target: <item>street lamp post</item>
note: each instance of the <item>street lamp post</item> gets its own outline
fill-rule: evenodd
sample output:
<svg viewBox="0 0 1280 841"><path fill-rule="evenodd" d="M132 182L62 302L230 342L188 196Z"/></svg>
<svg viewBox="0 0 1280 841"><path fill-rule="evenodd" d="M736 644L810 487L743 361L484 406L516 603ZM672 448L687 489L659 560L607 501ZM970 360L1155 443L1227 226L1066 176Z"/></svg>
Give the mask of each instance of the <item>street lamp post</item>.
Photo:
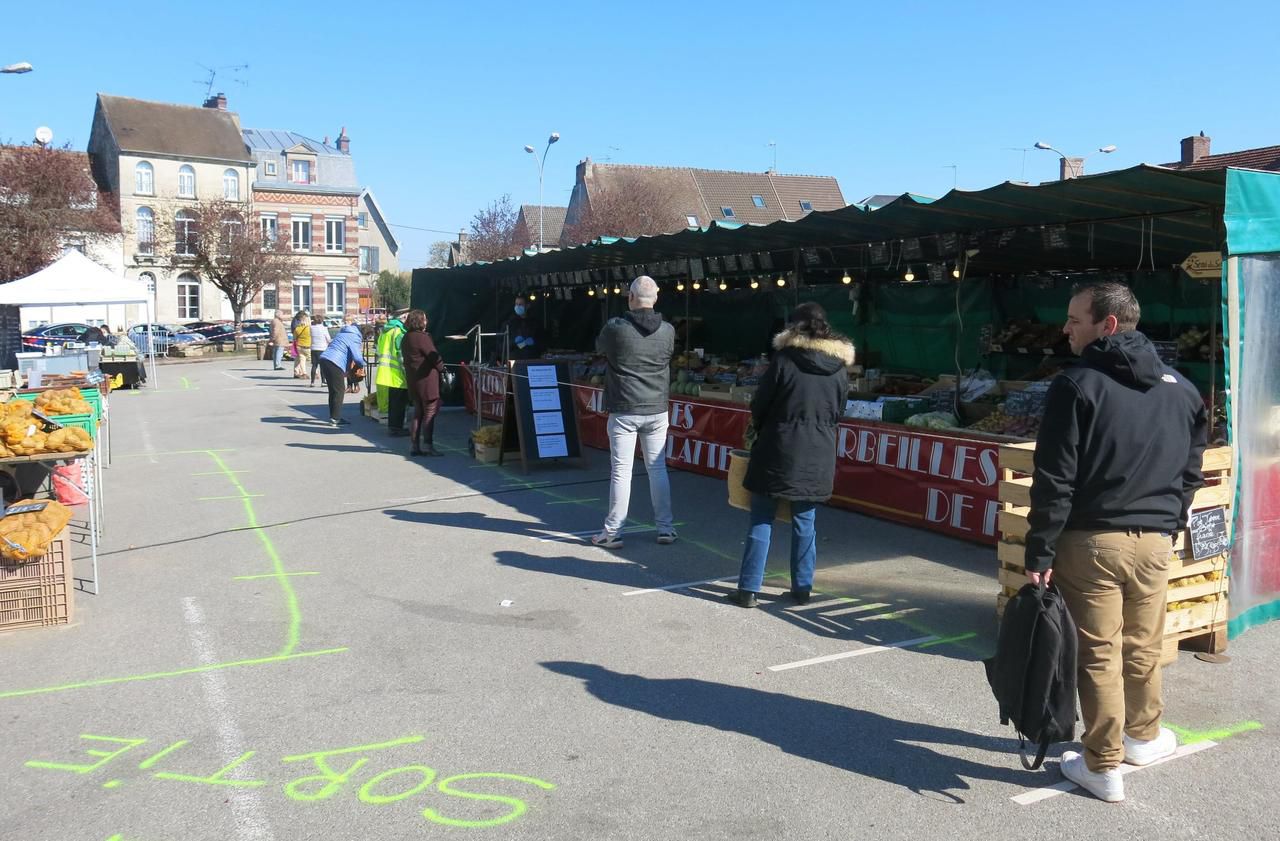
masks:
<svg viewBox="0 0 1280 841"><path fill-rule="evenodd" d="M538 168L539 184L539 228L538 253L542 253L544 246L544 228L543 223L544 219L543 196L543 179L545 159L551 145L559 141L561 135L557 132L552 132L548 138L547 145L540 159L532 145L525 145L524 150L528 153L533 155Z"/></svg>
<svg viewBox="0 0 1280 841"><path fill-rule="evenodd" d="M1069 167L1072 178L1079 177L1083 174L1083 165L1089 155L1079 158L1071 158L1050 144L1039 140L1034 145L1035 149L1051 151L1057 153L1066 164L1064 174ZM1114 152L1117 148L1113 143L1099 148L1097 152L1108 154Z"/></svg>

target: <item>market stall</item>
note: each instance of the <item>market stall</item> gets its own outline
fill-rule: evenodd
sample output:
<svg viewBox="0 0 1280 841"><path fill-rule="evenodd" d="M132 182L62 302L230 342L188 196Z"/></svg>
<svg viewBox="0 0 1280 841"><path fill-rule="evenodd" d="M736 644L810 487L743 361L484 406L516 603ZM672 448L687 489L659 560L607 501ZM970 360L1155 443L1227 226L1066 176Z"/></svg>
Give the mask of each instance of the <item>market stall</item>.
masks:
<svg viewBox="0 0 1280 841"><path fill-rule="evenodd" d="M1198 386L1213 417L1213 441L1237 437L1227 413L1228 356L1238 353L1240 326L1224 323L1222 316L1272 318L1271 283L1250 283L1251 306L1233 309L1220 277L1228 171L1182 172L1142 167L1035 187L1009 184L923 203L906 196L875 212L848 208L764 226L722 225L636 240L604 238L581 247L506 261L415 273L415 305L440 305L431 322L444 333L451 312L484 325L498 324L516 291L528 294L547 334L543 344L575 359L574 380L584 443L605 446L600 360L591 354L591 340L605 320L625 308L625 283L639 273L660 283L659 309L677 328L679 354L673 367L668 463L673 467L723 477L730 450L741 446L753 383L772 335L795 304L812 299L825 305L834 327L852 338L859 354L838 442L836 491L830 504L994 545L1001 535L1000 446L1034 440L1049 380L1072 361L1060 331L1073 283L1104 279L1131 284L1143 306L1142 330L1156 342L1162 356ZM1253 542L1269 540L1268 523L1280 528L1280 479L1248 470L1232 475L1248 493ZM1250 424L1274 447L1278 388L1262 384L1267 397L1249 409ZM486 396L485 379L463 376L469 407L479 400L500 412L496 394ZM1275 348L1254 346L1256 370L1280 371ZM1275 255L1238 268L1242 273L1275 271ZM1244 219L1267 218L1256 202L1239 212ZM1270 571L1272 591L1280 591L1280 572Z"/></svg>
<svg viewBox="0 0 1280 841"><path fill-rule="evenodd" d="M71 250L51 265L31 275L0 285L0 305L54 307L123 304L140 304L146 307L146 323L151 324L151 295L143 284L119 277L75 250ZM100 368L113 374L127 371L136 381L138 364L135 349L133 357L125 358L109 350L100 361ZM154 342L149 357L151 383L156 383Z"/></svg>

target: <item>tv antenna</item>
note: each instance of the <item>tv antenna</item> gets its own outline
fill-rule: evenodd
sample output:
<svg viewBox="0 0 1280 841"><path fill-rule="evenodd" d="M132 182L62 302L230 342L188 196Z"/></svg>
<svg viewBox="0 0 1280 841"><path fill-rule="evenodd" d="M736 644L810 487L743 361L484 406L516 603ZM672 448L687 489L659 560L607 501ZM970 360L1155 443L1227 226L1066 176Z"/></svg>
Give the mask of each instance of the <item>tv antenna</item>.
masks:
<svg viewBox="0 0 1280 841"><path fill-rule="evenodd" d="M1022 153L1021 169L1019 179L1019 181L1025 182L1025 168L1027 151L1031 151L1032 147L1005 147L1005 150L1010 151L1021 151Z"/></svg>
<svg viewBox="0 0 1280 841"><path fill-rule="evenodd" d="M205 98L212 95L219 72L228 71L232 74L231 81L247 87L248 82L235 75L240 71L246 71L251 67L247 64L211 67L198 63L196 64L208 73L206 79L194 80L193 83L206 86Z"/></svg>
<svg viewBox="0 0 1280 841"><path fill-rule="evenodd" d="M612 146L608 146L607 148L610 153L623 151L622 147ZM608 162L613 160L613 155L609 154L604 157L601 161Z"/></svg>

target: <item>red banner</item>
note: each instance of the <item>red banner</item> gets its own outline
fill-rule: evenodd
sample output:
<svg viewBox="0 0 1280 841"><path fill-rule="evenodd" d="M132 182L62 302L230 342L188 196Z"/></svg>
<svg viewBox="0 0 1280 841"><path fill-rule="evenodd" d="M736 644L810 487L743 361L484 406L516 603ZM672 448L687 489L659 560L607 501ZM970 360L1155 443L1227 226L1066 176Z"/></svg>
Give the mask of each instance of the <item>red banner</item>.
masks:
<svg viewBox="0 0 1280 841"><path fill-rule="evenodd" d="M983 543L996 543L998 467L998 443L933 433L909 427L865 421L842 421L838 430L836 471L831 505ZM750 416L747 407L680 397L669 402L668 467L725 479L730 451L741 447ZM608 450L607 419L601 388L575 385L581 443ZM482 397L488 419L501 420L503 374L489 369L482 373ZM463 374L469 410L474 404L469 375Z"/></svg>
<svg viewBox="0 0 1280 841"><path fill-rule="evenodd" d="M875 516L984 543L995 544L998 510L998 443L923 432L910 427L861 421L842 421L838 430L835 487L831 504Z"/></svg>

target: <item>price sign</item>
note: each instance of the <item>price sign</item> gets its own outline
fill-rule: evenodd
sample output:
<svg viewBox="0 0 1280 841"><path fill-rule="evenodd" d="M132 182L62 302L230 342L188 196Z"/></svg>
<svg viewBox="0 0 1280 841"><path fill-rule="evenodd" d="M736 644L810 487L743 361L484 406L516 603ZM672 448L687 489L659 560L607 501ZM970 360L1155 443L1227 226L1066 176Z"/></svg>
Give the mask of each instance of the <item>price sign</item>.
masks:
<svg viewBox="0 0 1280 841"><path fill-rule="evenodd" d="M1221 506L1190 513L1189 522L1193 560L1198 561L1223 554L1230 549L1230 542L1226 507Z"/></svg>
<svg viewBox="0 0 1280 841"><path fill-rule="evenodd" d="M11 515L26 513L43 511L47 506L49 502L39 502L22 505L11 506L0 512L0 518Z"/></svg>

